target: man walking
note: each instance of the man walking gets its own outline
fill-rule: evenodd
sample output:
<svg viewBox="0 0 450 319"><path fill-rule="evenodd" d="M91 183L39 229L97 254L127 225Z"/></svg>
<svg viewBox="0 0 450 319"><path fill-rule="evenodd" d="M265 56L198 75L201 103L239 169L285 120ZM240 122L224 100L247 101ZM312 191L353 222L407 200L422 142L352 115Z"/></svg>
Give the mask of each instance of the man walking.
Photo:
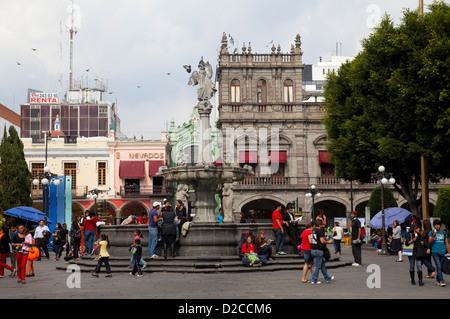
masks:
<svg viewBox="0 0 450 319"><path fill-rule="evenodd" d="M50 234L50 232L49 228L45 225L44 224L44 220L40 220L39 222L39 226L35 229L34 238L36 247L39 249L39 256L37 260L41 260L41 258L42 254L41 249L43 250L47 259L49 259L49 254L47 246L47 241Z"/></svg>
<svg viewBox="0 0 450 319"><path fill-rule="evenodd" d="M325 245L333 243L332 239L326 241L325 236L324 226L321 219L316 219L314 223L315 223L315 227L312 231L310 236L311 250L311 255L314 259L314 267L311 282L313 284L319 284L322 282L318 281L319 271L321 271L326 281L327 282L331 282L334 278L334 276L330 276L327 272L324 259L324 255Z"/></svg>
<svg viewBox="0 0 450 319"><path fill-rule="evenodd" d="M357 213L356 211L352 211L351 216L351 238L352 252L354 259L354 263L353 261L352 266L361 266L362 264L361 242L361 235L362 229L360 220L357 217Z"/></svg>
<svg viewBox="0 0 450 319"><path fill-rule="evenodd" d="M285 255L284 249L285 235L283 227L283 220L281 214L282 205L279 203L272 214L273 230L275 234L276 242L276 254L279 255Z"/></svg>
<svg viewBox="0 0 450 319"><path fill-rule="evenodd" d="M148 253L149 257L154 258L158 257L155 252L156 247L158 240L158 222L162 220L162 216L159 216L158 211L162 203L158 202L154 202L153 204L153 208L149 213L149 219L148 226L149 230L148 249Z"/></svg>

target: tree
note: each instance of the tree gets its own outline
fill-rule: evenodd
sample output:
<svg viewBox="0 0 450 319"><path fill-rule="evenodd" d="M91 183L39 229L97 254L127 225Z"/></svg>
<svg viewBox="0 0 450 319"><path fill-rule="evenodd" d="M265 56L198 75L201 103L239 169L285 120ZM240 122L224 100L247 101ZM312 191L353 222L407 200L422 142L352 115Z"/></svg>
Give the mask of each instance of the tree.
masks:
<svg viewBox="0 0 450 319"><path fill-rule="evenodd" d="M381 211L381 186L378 186L372 191L371 196L367 205L370 209L370 215L372 219L377 213ZM390 188L386 187L383 188L384 207L385 209L391 207L398 207L397 201L395 199Z"/></svg>
<svg viewBox="0 0 450 319"><path fill-rule="evenodd" d="M450 167L447 160L450 155L450 111L449 104L450 72L448 66L450 62L450 14L449 5L441 1L429 6L430 11L419 17L418 11L405 10L400 26L395 26L387 14L368 38L362 41L363 50L350 62L345 63L337 72L330 75L324 89L326 114L324 120L330 142L327 148L331 154L331 162L335 165L337 177L368 183L379 165L385 166L387 171L393 173L396 180L395 188L407 201L414 215L419 216L421 204L419 184L421 171L420 162L421 155L427 158L430 181L436 182L443 178L450 177Z"/></svg>
<svg viewBox="0 0 450 319"><path fill-rule="evenodd" d="M440 218L442 223L446 225L447 231L450 229L450 187L447 187L439 189L438 197L436 203L433 216Z"/></svg>
<svg viewBox="0 0 450 319"><path fill-rule="evenodd" d="M28 168L24 155L23 144L17 132L13 126L9 126L9 137L6 133L6 126L5 126L3 139L0 145L0 157L1 161L0 166L0 209L7 210L14 207L21 206L32 206L32 200L30 196L31 190L31 173Z"/></svg>

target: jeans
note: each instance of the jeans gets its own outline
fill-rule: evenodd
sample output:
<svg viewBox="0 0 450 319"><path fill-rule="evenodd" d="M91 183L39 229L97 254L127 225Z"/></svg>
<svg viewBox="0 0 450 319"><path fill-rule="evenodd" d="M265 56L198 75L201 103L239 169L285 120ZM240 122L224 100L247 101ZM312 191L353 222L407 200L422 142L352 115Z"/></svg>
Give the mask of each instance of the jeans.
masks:
<svg viewBox="0 0 450 319"><path fill-rule="evenodd" d="M109 262L109 257L100 257L99 261L98 262L97 266L95 270L95 272L97 275L100 271L103 263L105 264L106 268L106 273L109 274L111 273L111 270Z"/></svg>
<svg viewBox="0 0 450 319"><path fill-rule="evenodd" d="M248 258L244 256L242 259L242 261L244 265L245 266L250 267L250 263L251 263L249 259ZM258 253L258 258L259 258L261 263L263 264L267 262L266 256L262 255L259 255Z"/></svg>
<svg viewBox="0 0 450 319"><path fill-rule="evenodd" d="M323 257L324 252L320 250L311 250L311 254L314 259L314 267L312 277L312 281L313 283L317 283L318 278L319 274L319 270L321 271L326 281L330 281L331 280L331 276L327 273L327 271Z"/></svg>
<svg viewBox="0 0 450 319"><path fill-rule="evenodd" d="M85 230L84 235L84 241L86 245L87 249L87 252L89 255L92 251L93 247L93 241L95 234L95 230Z"/></svg>
<svg viewBox="0 0 450 319"><path fill-rule="evenodd" d="M445 254L434 253L433 251L432 256L436 266L437 272L437 281L441 282L444 281L442 271L442 264L444 257L445 259Z"/></svg>
<svg viewBox="0 0 450 319"><path fill-rule="evenodd" d="M148 254L150 257L154 255L155 255L155 251L157 243L158 243L158 228L156 227L149 227L149 231L148 248Z"/></svg>
<svg viewBox="0 0 450 319"><path fill-rule="evenodd" d="M130 260L130 268L133 268L134 262L134 256L133 254ZM139 262L139 263L143 265L147 265L146 261L142 258L141 258Z"/></svg>
<svg viewBox="0 0 450 319"><path fill-rule="evenodd" d="M262 247L257 251L258 256L259 255L264 255L264 257L267 253L267 258L271 258L272 254L272 247L269 245Z"/></svg>
<svg viewBox="0 0 450 319"><path fill-rule="evenodd" d="M341 253L341 242L340 238L338 241L338 239L334 239L333 242L334 247L335 251L335 253Z"/></svg>
<svg viewBox="0 0 450 319"><path fill-rule="evenodd" d="M281 233L281 229L279 228L272 229L274 230L276 241L276 252L278 253L284 251L285 236L284 233Z"/></svg>

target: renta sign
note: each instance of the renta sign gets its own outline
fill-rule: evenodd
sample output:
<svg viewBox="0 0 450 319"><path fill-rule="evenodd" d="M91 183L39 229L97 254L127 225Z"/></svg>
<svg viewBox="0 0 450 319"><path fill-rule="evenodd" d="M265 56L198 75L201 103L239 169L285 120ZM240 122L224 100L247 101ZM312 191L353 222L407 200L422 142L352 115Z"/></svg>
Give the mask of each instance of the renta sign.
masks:
<svg viewBox="0 0 450 319"><path fill-rule="evenodd" d="M56 93L31 93L30 98L30 104L57 104L58 102L58 94Z"/></svg>

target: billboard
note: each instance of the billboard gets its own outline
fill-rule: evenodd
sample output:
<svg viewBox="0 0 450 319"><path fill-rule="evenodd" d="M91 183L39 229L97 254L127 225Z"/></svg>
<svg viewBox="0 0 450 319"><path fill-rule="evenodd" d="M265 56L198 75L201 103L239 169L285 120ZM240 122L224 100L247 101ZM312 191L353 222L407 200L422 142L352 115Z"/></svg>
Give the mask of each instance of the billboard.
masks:
<svg viewBox="0 0 450 319"><path fill-rule="evenodd" d="M30 104L57 104L59 103L58 98L58 93L47 93L34 92L30 93Z"/></svg>

